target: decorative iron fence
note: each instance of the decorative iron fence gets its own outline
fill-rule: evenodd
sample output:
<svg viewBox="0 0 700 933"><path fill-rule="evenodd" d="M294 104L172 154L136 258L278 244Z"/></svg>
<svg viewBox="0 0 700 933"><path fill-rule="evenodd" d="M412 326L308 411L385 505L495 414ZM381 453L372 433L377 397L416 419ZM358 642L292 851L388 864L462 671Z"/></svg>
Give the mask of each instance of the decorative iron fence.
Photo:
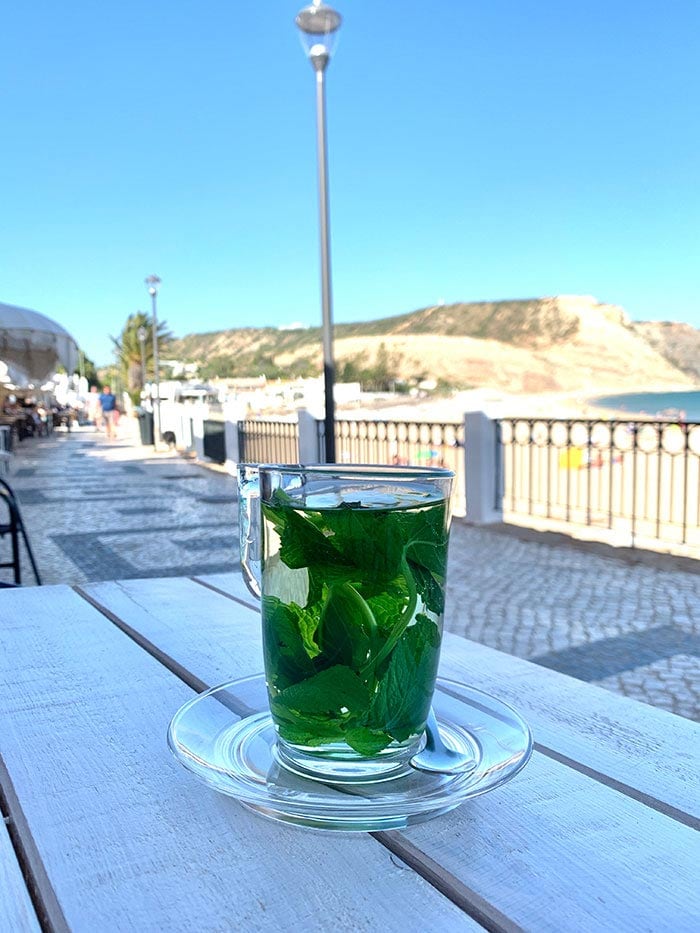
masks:
<svg viewBox="0 0 700 933"><path fill-rule="evenodd" d="M456 475L453 498L453 514L463 516L466 510L464 455L464 423L394 422L347 419L336 421L336 457L339 463L353 463L444 466L454 471ZM271 419L251 419L238 422L239 456L241 462L295 463L299 461L298 423ZM317 421L317 463L324 460L324 422Z"/></svg>
<svg viewBox="0 0 700 933"><path fill-rule="evenodd" d="M266 419L252 419L238 422L239 458L242 463L295 463L299 462L298 443L298 425L296 421L286 421Z"/></svg>
<svg viewBox="0 0 700 933"><path fill-rule="evenodd" d="M441 466L455 471L455 480L452 506L454 515L464 516L466 512L464 450L464 426L463 422L455 423L408 422L352 419L337 420L335 424L336 458L339 463L351 463ZM318 421L319 460L323 460L325 424Z"/></svg>
<svg viewBox="0 0 700 933"><path fill-rule="evenodd" d="M618 542L634 546L654 541L700 548L700 424L659 421L579 420L504 418L497 421L504 517L515 520L525 516L598 528Z"/></svg>

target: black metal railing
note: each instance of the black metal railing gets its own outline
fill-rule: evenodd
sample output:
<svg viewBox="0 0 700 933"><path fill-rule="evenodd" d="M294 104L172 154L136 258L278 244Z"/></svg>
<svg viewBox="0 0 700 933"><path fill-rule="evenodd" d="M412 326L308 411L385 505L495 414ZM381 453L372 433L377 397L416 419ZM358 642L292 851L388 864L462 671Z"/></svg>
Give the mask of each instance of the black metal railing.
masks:
<svg viewBox="0 0 700 933"><path fill-rule="evenodd" d="M299 459L298 446L298 425L296 421L287 421L267 419L252 419L238 422L239 460L244 463L297 463Z"/></svg>
<svg viewBox="0 0 700 933"><path fill-rule="evenodd" d="M464 426L462 422L442 423L353 419L337 419L335 424L336 458L339 463L350 463L439 466L453 470L456 474L452 504L453 514L463 516L466 512L464 453ZM324 423L318 422L319 459L323 459L324 443Z"/></svg>
<svg viewBox="0 0 700 933"><path fill-rule="evenodd" d="M497 421L504 517L532 516L541 519L600 528L620 542L635 546L646 540L700 547L700 423L660 421L583 420L504 418Z"/></svg>

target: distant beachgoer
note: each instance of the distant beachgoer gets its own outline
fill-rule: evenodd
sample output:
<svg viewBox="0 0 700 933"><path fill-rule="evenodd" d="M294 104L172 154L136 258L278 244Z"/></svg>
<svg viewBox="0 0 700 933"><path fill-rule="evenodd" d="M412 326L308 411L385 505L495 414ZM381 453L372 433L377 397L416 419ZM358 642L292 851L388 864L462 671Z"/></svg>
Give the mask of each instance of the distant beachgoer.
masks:
<svg viewBox="0 0 700 933"><path fill-rule="evenodd" d="M98 390L97 386L92 386L87 401L87 407L88 421L97 427L98 424L101 418L101 408L99 398Z"/></svg>
<svg viewBox="0 0 700 933"><path fill-rule="evenodd" d="M114 439L115 435L115 426L116 396L112 393L109 385L105 385L102 392L99 396L99 402L101 407L103 428L106 432L108 439Z"/></svg>

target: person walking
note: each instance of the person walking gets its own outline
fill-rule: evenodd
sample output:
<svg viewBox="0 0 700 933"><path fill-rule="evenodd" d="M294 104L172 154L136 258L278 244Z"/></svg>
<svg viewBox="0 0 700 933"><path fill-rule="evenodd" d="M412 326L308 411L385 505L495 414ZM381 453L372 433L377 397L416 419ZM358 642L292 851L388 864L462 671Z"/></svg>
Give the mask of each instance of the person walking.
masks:
<svg viewBox="0 0 700 933"><path fill-rule="evenodd" d="M88 421L94 426L94 430L98 430L101 419L101 410L97 386L92 386L88 395L87 404L87 415Z"/></svg>
<svg viewBox="0 0 700 933"><path fill-rule="evenodd" d="M102 419L103 427L107 434L107 438L111 440L115 438L116 397L112 392L109 385L105 385L102 392L99 397L102 415Z"/></svg>

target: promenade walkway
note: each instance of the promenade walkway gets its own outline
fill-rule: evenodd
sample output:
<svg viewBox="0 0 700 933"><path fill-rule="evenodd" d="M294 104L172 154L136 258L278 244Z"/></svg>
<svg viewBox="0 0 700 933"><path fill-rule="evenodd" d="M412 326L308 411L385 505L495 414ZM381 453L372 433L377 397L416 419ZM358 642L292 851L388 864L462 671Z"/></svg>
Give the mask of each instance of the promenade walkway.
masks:
<svg viewBox="0 0 700 933"><path fill-rule="evenodd" d="M474 528L456 519L451 540L446 628L466 637L700 721L700 575L687 569L667 568L663 561L635 564L594 548L552 542L533 533L527 540L514 530ZM23 514L45 583L75 583L120 578L193 575L231 571L237 564L235 482L229 475L193 464L174 454L161 454L123 442L107 444L101 435L81 431L25 441L20 447L9 478L21 501Z"/></svg>

